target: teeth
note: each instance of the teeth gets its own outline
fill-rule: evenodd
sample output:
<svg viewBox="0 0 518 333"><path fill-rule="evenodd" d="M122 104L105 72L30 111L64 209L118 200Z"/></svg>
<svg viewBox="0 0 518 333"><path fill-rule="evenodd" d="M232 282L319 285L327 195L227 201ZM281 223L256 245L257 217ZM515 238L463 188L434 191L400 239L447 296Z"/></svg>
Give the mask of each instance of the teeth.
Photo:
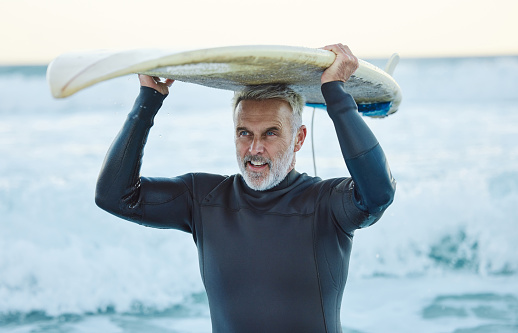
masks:
<svg viewBox="0 0 518 333"><path fill-rule="evenodd" d="M252 161L250 163L255 166L263 165L265 163L261 163Z"/></svg>

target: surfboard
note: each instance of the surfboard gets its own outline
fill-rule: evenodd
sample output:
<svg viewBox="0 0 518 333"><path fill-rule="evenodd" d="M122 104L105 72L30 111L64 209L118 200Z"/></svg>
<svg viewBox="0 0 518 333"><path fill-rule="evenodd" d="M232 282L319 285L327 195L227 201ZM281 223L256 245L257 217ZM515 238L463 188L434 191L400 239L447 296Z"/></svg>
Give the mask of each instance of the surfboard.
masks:
<svg viewBox="0 0 518 333"><path fill-rule="evenodd" d="M305 97L307 105L325 108L325 102L320 90L320 78L323 71L333 63L336 54L326 50L301 47L269 45L246 45L214 48L182 52L176 52L164 49L140 49L119 51L107 50L98 50L66 53L59 56L50 63L47 70L47 79L52 95L57 98L64 98L94 84L128 74L138 73L192 83L215 88L236 91L246 86L265 84L287 84ZM394 55L387 64L385 71L363 60L359 59L359 67L352 77L346 82L345 88L354 98L364 115L375 117L383 117L396 112L400 104L402 96L400 87L391 75L398 60L398 56Z"/></svg>

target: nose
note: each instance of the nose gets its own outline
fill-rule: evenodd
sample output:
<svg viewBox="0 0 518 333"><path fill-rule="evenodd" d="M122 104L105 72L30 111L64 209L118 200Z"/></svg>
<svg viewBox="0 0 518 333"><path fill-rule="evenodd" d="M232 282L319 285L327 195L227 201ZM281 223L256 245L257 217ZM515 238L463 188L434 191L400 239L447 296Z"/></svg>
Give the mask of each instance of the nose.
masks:
<svg viewBox="0 0 518 333"><path fill-rule="evenodd" d="M262 138L254 138L250 145L249 150L252 155L262 154L264 151L264 145L261 139Z"/></svg>

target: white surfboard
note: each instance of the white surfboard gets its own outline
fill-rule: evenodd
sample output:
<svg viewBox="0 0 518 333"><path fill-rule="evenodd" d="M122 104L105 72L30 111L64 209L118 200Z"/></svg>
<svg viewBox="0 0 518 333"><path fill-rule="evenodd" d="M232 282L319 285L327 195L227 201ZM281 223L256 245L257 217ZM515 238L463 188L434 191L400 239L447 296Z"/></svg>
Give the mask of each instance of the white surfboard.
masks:
<svg viewBox="0 0 518 333"><path fill-rule="evenodd" d="M193 83L215 88L236 91L250 85L281 83L290 85L293 89L303 94L308 105L323 106L325 102L320 91L320 77L323 71L333 63L336 54L325 50L300 47L258 45L254 46L237 46L206 49L179 53L161 49L141 49L121 51L98 51L67 53L59 56L50 63L47 70L47 78L53 97L64 98L96 83L132 73L139 73ZM396 112L401 101L401 89L391 75L366 61L360 60L360 66L353 76L346 82L346 89L355 99L361 112L369 116L382 117ZM399 57L392 57L387 66L387 71L393 71Z"/></svg>

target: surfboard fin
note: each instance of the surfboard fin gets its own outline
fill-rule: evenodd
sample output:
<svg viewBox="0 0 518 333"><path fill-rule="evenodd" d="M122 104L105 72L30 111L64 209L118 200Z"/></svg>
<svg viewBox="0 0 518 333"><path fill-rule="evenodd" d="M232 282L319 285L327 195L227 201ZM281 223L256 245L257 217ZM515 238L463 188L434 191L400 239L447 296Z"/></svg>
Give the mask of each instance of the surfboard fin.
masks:
<svg viewBox="0 0 518 333"><path fill-rule="evenodd" d="M392 76L394 71L396 67L399 62L400 56L396 53L394 53L389 59L386 64L385 67L384 71L390 75Z"/></svg>

